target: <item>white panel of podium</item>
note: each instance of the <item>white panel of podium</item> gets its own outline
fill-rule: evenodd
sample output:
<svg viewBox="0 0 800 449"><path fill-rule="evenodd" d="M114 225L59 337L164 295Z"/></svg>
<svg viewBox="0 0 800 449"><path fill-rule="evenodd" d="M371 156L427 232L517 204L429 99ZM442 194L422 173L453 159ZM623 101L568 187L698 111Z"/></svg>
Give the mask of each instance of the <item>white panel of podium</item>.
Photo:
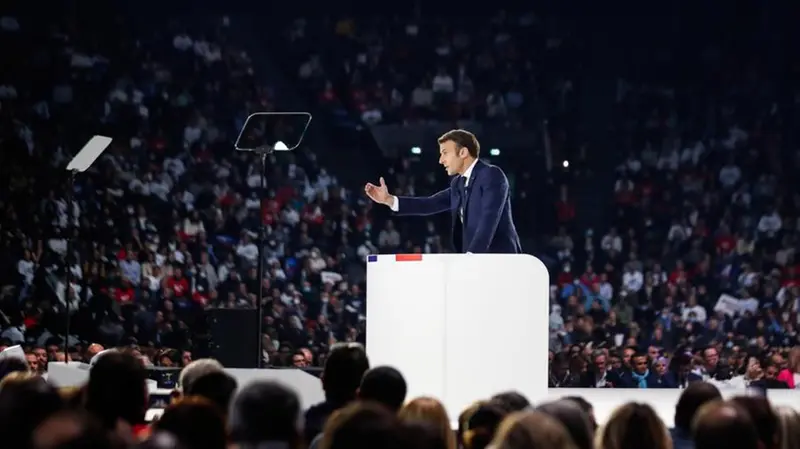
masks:
<svg viewBox="0 0 800 449"><path fill-rule="evenodd" d="M549 276L544 263L529 255L469 254L410 255L368 255L367 272L367 330L366 349L372 366L393 365L405 375L409 388L408 399L424 395L436 397L444 403L452 420L471 403L503 391L516 390L524 394L533 402L547 399L549 320Z"/></svg>

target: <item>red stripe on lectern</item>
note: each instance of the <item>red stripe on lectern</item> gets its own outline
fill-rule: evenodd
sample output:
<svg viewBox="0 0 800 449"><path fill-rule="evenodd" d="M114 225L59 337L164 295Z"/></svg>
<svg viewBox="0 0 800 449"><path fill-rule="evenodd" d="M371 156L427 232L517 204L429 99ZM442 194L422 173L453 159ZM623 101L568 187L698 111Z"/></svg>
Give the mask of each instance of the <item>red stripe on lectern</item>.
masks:
<svg viewBox="0 0 800 449"><path fill-rule="evenodd" d="M422 261L422 254L399 254L395 255L395 257L396 262L418 261Z"/></svg>

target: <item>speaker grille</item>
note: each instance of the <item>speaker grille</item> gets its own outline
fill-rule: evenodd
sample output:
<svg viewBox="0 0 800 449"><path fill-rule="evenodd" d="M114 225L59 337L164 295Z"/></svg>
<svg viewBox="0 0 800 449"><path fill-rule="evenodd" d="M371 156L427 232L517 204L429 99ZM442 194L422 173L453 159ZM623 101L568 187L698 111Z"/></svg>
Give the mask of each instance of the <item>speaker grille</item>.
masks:
<svg viewBox="0 0 800 449"><path fill-rule="evenodd" d="M256 309L209 309L208 314L210 333L209 347L211 356L228 368L258 368L258 314Z"/></svg>

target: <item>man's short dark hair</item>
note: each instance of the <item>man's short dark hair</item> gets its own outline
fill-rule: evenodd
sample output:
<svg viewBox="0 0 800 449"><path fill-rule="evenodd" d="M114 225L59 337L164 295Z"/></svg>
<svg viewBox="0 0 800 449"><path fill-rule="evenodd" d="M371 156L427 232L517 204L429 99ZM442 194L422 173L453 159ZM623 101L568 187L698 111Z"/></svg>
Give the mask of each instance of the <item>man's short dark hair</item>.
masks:
<svg viewBox="0 0 800 449"><path fill-rule="evenodd" d="M233 442L256 444L268 441L278 441L287 442L291 445L298 442L299 436L299 420L301 411L300 404L297 394L288 388L276 382L268 381L256 381L245 386L235 397L231 408L230 421L231 434Z"/></svg>
<svg viewBox="0 0 800 449"><path fill-rule="evenodd" d="M407 384L403 376L397 369L387 366L380 366L368 370L363 376L359 390L359 399L377 402L385 406L394 412L399 411L405 400L407 392Z"/></svg>
<svg viewBox="0 0 800 449"><path fill-rule="evenodd" d="M712 401L721 399L721 394L717 387L709 383L700 381L690 383L682 392L676 405L674 419L675 427L688 432L691 428L692 422L698 410L704 405Z"/></svg>
<svg viewBox="0 0 800 449"><path fill-rule="evenodd" d="M147 407L147 373L140 360L130 354L119 352L111 352L104 355L95 363L90 372L86 390L86 409L100 420L107 429L115 428L119 419L125 421L131 425L142 424L144 420Z"/></svg>
<svg viewBox="0 0 800 449"><path fill-rule="evenodd" d="M356 343L342 343L333 346L328 356L323 370L322 381L327 401L342 404L355 399L357 391L365 372L369 369L369 361L363 346Z"/></svg>
<svg viewBox="0 0 800 449"><path fill-rule="evenodd" d="M454 142L458 148L466 148L472 157L477 158L480 152L480 146L479 142L474 134L468 131L461 129L453 129L440 136L437 141L439 144L450 141Z"/></svg>
<svg viewBox="0 0 800 449"><path fill-rule="evenodd" d="M588 414L592 413L594 409L591 403L582 396L566 396L561 399L572 401L576 403L584 412Z"/></svg>
<svg viewBox="0 0 800 449"><path fill-rule="evenodd" d="M568 396L561 398L564 400L568 400L573 402L579 406L584 413L586 413L590 420L591 425L593 431L597 430L598 426L594 414L594 409L592 404L582 396Z"/></svg>
<svg viewBox="0 0 800 449"><path fill-rule="evenodd" d="M168 406L161 417L153 425L153 430L157 432L162 431L168 432L176 437L180 445L189 448L222 448L226 447L228 436L224 418L216 406L207 399L197 396L185 398L178 402Z"/></svg>
<svg viewBox="0 0 800 449"><path fill-rule="evenodd" d="M491 398L491 402L496 403L505 409L509 412L515 412L524 410L530 406L530 401L525 396L518 392L514 391L507 391L495 395Z"/></svg>
<svg viewBox="0 0 800 449"><path fill-rule="evenodd" d="M478 407L472 415L467 419L466 428L464 432L464 440L470 442L469 447L485 447L489 445L501 423L509 413L497 404L490 402L489 402Z"/></svg>
<svg viewBox="0 0 800 449"><path fill-rule="evenodd" d="M230 375L224 372L210 372L199 377L189 384L189 388L183 391L183 394L187 396L200 396L207 399L212 402L218 407L220 412L227 415L230 404L238 385L236 379Z"/></svg>

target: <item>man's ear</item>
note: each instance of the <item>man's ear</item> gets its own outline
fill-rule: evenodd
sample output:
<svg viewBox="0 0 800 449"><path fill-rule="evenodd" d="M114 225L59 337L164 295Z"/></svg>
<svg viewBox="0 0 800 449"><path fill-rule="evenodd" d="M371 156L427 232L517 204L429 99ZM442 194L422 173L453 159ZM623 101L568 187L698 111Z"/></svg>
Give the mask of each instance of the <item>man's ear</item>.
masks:
<svg viewBox="0 0 800 449"><path fill-rule="evenodd" d="M469 155L469 150L465 147L461 147L458 151L458 153L459 157L463 158L467 158Z"/></svg>

